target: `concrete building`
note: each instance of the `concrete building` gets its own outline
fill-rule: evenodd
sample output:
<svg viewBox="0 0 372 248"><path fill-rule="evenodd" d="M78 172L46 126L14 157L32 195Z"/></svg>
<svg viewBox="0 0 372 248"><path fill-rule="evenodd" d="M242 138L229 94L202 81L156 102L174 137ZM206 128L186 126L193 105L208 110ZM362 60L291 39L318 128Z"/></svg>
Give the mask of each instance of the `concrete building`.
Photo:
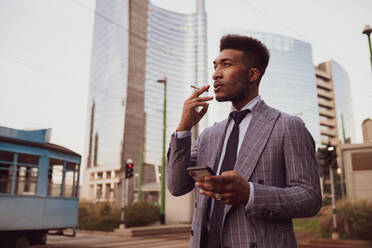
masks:
<svg viewBox="0 0 372 248"><path fill-rule="evenodd" d="M345 173L345 179L346 191L347 199L354 201L363 200L372 200L372 131L372 119L365 119L362 124L362 128L364 143L360 144L346 144L340 145L340 149L342 157L342 161Z"/></svg>
<svg viewBox="0 0 372 248"><path fill-rule="evenodd" d="M146 191L152 198L159 188L159 167L162 155L163 107L163 91L164 83L156 83L160 79L167 79L167 119L166 140L169 141L171 133L175 130L181 114L184 99L192 92L190 84L205 84L207 80L207 26L203 0L196 0L197 8L196 13L186 14L177 13L160 8L146 1L122 0L105 1L96 0L96 14L94 26L89 95L86 142L83 176L82 197L92 201L111 201L120 206L123 193L121 192L122 184L121 175L122 167L127 159L133 159L135 166L135 173L137 175L142 152L142 160L144 165L143 182L151 192ZM129 181L128 204L136 198L137 176ZM191 213L178 215L177 220L189 221ZM200 130L207 125L207 118L200 125ZM186 208L189 213L192 209L191 203ZM166 204L172 204L172 197ZM192 202L189 194L188 202ZM198 133L197 128L194 133Z"/></svg>
<svg viewBox="0 0 372 248"><path fill-rule="evenodd" d="M336 62L334 60L322 63L315 67L319 115L320 122L321 142L322 145L330 144L337 147L341 143L350 143L351 139L354 135L353 118L351 97L350 84L349 78L347 72Z"/></svg>
<svg viewBox="0 0 372 248"><path fill-rule="evenodd" d="M340 145L340 149L341 153L342 161L345 173L345 177L346 193L347 199L354 201L363 200L372 200L372 142L368 141L361 144L344 144ZM367 136L365 132L368 129L363 129L363 137ZM363 125L367 122L364 121L362 125ZM369 132L372 130L368 130Z"/></svg>

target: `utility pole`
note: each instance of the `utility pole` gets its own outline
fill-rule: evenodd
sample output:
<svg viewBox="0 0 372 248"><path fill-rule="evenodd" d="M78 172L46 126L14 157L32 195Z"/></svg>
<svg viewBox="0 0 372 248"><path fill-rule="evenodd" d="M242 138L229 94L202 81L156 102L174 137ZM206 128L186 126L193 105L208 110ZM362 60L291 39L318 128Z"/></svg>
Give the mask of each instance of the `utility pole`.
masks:
<svg viewBox="0 0 372 248"><path fill-rule="evenodd" d="M340 168L341 171L340 176L341 192L341 198L344 199L344 166L342 161L341 159ZM341 116L342 129L343 137L343 143L346 144L346 137L344 123L344 118L342 113ZM341 157L341 153L340 151L340 155ZM338 150L341 151L341 149Z"/></svg>
<svg viewBox="0 0 372 248"><path fill-rule="evenodd" d="M162 83L164 84L163 105L163 129L162 152L162 156L161 177L161 199L160 218L160 222L163 226L165 223L165 173L165 165L166 161L165 156L166 152L165 150L166 128L166 124L167 102L166 98L167 84L167 79L165 76L164 79L157 80L158 83Z"/></svg>
<svg viewBox="0 0 372 248"><path fill-rule="evenodd" d="M339 235L337 231L337 225L336 208L335 189L334 177L333 172L333 168L338 165L336 159L337 155L335 149L332 145L327 147L328 151L328 156L327 160L329 168L330 179L331 183L331 187L332 207L332 213L333 229L332 238L333 240L337 240L339 239Z"/></svg>
<svg viewBox="0 0 372 248"><path fill-rule="evenodd" d="M367 35L368 39L370 54L371 66L371 70L372 68L372 47L371 42L370 35L372 32L372 28L368 25L366 25L362 33Z"/></svg>
<svg viewBox="0 0 372 248"><path fill-rule="evenodd" d="M336 205L335 193L334 180L333 169L337 167L337 159L336 161L337 156L336 152L335 147L329 144L327 147L323 148L318 148L318 150L316 153L316 159L318 164L322 169L323 173L325 168L328 168L331 186L331 190L332 210L332 215L333 227L332 238L333 240L337 240L339 239L339 235L337 231Z"/></svg>

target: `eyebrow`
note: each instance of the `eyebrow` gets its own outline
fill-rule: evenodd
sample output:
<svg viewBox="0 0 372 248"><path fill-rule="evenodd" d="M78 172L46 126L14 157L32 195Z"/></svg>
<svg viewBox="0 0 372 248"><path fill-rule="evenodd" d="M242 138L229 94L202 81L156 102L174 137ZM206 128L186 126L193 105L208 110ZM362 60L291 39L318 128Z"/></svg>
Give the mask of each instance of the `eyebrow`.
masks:
<svg viewBox="0 0 372 248"><path fill-rule="evenodd" d="M233 62L233 60L229 58L223 58L218 61L220 62L222 63L223 62L229 61ZM214 65L217 63L215 59L213 62Z"/></svg>

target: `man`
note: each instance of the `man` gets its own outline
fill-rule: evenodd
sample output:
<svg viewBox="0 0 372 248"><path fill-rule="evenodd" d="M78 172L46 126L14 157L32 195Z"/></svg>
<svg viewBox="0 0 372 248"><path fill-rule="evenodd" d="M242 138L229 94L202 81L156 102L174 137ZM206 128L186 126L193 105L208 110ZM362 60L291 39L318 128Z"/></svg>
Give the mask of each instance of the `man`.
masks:
<svg viewBox="0 0 372 248"><path fill-rule="evenodd" d="M210 86L202 87L194 92L184 103L182 116L176 131L172 136L168 153L167 176L168 189L173 195L178 196L188 193L195 187L195 204L190 243L190 247L265 247L286 248L297 247L291 218L314 216L321 208L321 198L319 178L315 155L314 141L300 118L288 115L266 105L259 95L259 85L269 61L269 53L266 47L259 41L250 37L235 35L228 35L221 38L219 55L214 62L215 71L213 75L215 97L217 101L232 101L232 112L227 119L204 130L196 141L192 150L190 129L207 113L208 103L213 97L200 97ZM194 182L185 169L191 166L209 166L217 176L206 176L201 182ZM198 113L198 107L202 107Z"/></svg>

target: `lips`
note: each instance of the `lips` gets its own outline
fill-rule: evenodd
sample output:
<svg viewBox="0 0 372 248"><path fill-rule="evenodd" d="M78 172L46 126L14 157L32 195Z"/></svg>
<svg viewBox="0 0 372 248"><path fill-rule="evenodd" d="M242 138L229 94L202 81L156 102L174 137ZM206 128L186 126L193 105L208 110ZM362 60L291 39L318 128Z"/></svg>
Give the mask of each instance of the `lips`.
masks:
<svg viewBox="0 0 372 248"><path fill-rule="evenodd" d="M216 92L220 90L222 88L223 84L219 82L215 82L214 85L214 91Z"/></svg>

